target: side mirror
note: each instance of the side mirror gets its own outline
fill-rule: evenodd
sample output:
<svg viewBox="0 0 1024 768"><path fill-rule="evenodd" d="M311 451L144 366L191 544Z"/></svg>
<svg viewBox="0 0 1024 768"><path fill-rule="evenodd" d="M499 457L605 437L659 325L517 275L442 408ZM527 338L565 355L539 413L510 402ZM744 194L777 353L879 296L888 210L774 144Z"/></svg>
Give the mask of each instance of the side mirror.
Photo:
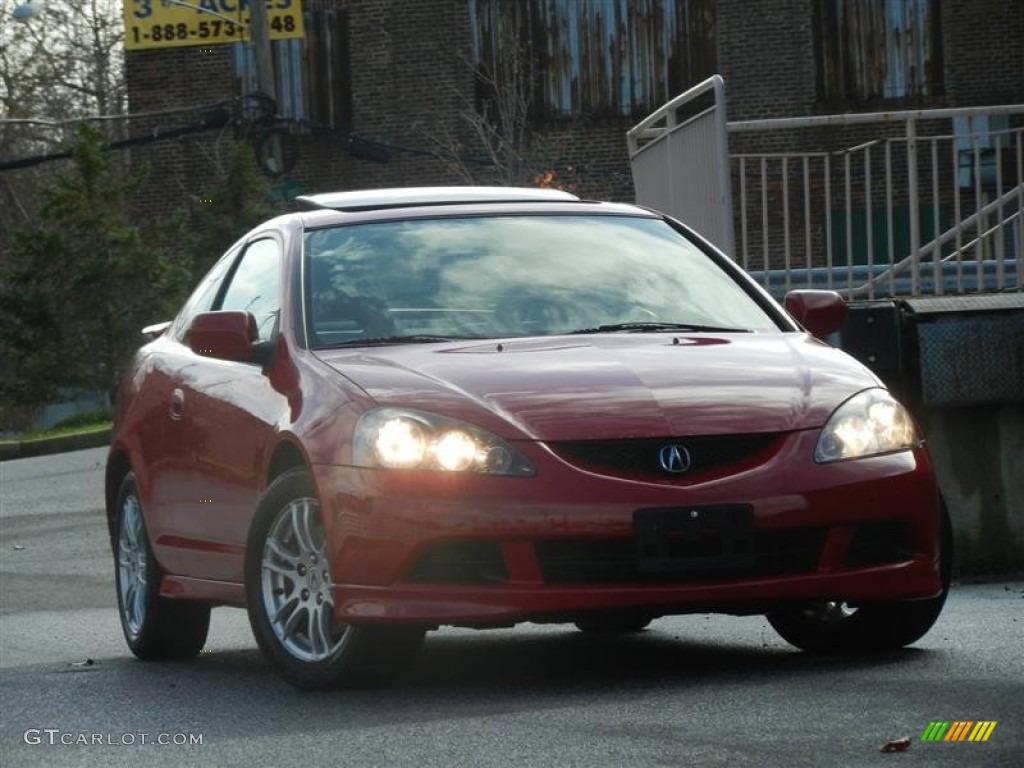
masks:
<svg viewBox="0 0 1024 768"><path fill-rule="evenodd" d="M232 361L247 362L256 362L258 333L254 316L250 312L230 310L200 313L194 317L186 335L187 341L193 352L203 356Z"/></svg>
<svg viewBox="0 0 1024 768"><path fill-rule="evenodd" d="M785 309L805 328L816 337L823 338L839 330L844 324L847 313L847 305L841 295L834 291L805 289L807 290L793 290L786 294L784 301Z"/></svg>

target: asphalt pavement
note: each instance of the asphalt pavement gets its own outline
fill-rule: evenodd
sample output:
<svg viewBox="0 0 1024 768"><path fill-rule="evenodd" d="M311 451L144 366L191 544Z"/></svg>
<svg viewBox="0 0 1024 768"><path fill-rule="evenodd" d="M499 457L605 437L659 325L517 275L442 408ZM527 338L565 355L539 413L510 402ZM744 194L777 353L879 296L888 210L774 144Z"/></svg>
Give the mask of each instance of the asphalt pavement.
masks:
<svg viewBox="0 0 1024 768"><path fill-rule="evenodd" d="M295 691L275 677L256 649L243 610L215 609L208 645L194 662L145 663L134 660L123 643L115 606L113 568L102 511L103 448L0 463L0 765L5 766L514 766L518 768L560 766L1021 766L1024 736L1024 581L957 585L937 626L917 645L902 652L863 657L813 657L786 646L761 617L686 616L659 620L643 633L625 637L588 637L567 626L522 625L514 629L483 632L449 629L430 634L417 668L407 677L377 688L312 694ZM996 721L988 742L921 742L923 731L934 721ZM882 753L882 744L904 736L911 740L906 752Z"/></svg>

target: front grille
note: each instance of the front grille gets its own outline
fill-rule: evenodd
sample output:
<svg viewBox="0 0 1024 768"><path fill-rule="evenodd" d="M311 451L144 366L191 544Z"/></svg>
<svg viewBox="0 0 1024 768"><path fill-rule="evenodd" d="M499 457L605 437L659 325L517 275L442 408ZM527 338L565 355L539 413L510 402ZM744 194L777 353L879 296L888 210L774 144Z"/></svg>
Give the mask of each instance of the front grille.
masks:
<svg viewBox="0 0 1024 768"><path fill-rule="evenodd" d="M847 567L867 567L905 561L911 559L915 554L912 546L910 529L902 522L864 523L857 526L847 552L846 563Z"/></svg>
<svg viewBox="0 0 1024 768"><path fill-rule="evenodd" d="M768 453L779 436L773 432L735 435L707 436L680 438L653 438L610 440L561 441L550 443L549 447L565 461L587 470L608 474L645 477L651 479L685 481L689 476L750 461ZM684 446L690 457L690 465L684 473L672 474L663 469L659 460L659 452L668 445Z"/></svg>
<svg viewBox="0 0 1024 768"><path fill-rule="evenodd" d="M615 539L555 539L536 542L536 550L544 580L548 584L585 584L676 583L692 581L716 581L737 578L764 577L809 573L816 569L826 534L824 527L778 531L766 531L754 533L755 564L747 568L709 569L705 567L653 573L639 570L636 563L635 541L631 538Z"/></svg>
<svg viewBox="0 0 1024 768"><path fill-rule="evenodd" d="M406 582L433 584L483 584L506 583L508 578L499 542L466 540L444 542L429 547L419 555L407 571L405 578Z"/></svg>

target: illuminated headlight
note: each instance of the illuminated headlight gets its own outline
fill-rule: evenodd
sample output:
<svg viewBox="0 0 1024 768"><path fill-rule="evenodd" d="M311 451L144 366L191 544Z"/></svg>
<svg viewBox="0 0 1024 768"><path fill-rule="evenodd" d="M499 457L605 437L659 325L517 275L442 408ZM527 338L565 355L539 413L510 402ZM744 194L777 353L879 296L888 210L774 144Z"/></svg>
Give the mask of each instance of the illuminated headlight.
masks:
<svg viewBox="0 0 1024 768"><path fill-rule="evenodd" d="M356 466L398 469L423 469L456 472L469 472L498 475L529 476L535 474L531 464L504 440L476 426L457 420L425 412L398 408L376 408L365 413L357 423L353 449Z"/></svg>
<svg viewBox="0 0 1024 768"><path fill-rule="evenodd" d="M911 449L918 445L919 438L909 413L884 389L871 389L860 393L843 403L832 415L823 429L816 447L814 457L818 463L865 457Z"/></svg>

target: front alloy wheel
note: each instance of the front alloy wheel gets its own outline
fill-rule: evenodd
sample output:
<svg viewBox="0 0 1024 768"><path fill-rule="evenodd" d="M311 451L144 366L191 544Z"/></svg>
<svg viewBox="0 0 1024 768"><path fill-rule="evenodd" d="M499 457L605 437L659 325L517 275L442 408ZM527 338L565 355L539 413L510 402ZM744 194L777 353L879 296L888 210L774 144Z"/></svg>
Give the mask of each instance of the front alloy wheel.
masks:
<svg viewBox="0 0 1024 768"><path fill-rule="evenodd" d="M407 667L414 659L424 637L424 628L415 626L393 628L339 623L335 620L331 576L319 504L307 473L301 469L292 469L276 478L261 497L248 539L245 567L248 613L252 629L260 649L285 680L299 688L315 689L375 682Z"/></svg>
<svg viewBox="0 0 1024 768"><path fill-rule="evenodd" d="M327 558L324 552L324 540L317 501L307 497L293 500L281 510L265 540L261 570L261 590L263 609L280 644L292 657L302 661L316 663L329 660L341 647L347 627L334 625L330 575Z"/></svg>

